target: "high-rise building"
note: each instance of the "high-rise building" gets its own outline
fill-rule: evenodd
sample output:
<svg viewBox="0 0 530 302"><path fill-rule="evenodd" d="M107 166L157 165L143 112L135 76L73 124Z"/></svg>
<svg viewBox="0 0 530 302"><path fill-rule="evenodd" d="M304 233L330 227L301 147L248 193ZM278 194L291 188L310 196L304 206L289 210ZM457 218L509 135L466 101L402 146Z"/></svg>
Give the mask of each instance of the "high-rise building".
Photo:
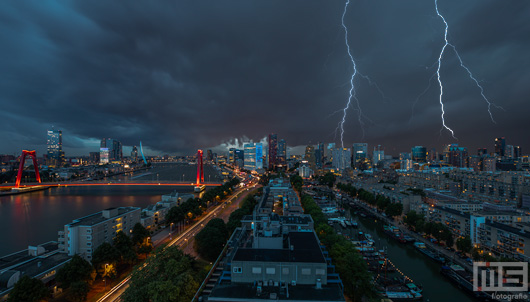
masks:
<svg viewBox="0 0 530 302"><path fill-rule="evenodd" d="M263 145L260 143L248 143L244 145L244 168L251 171L255 171L259 169L263 169Z"/></svg>
<svg viewBox="0 0 530 302"><path fill-rule="evenodd" d="M401 161L406 160L410 160L412 159L411 154L411 153L406 152L402 152L401 154L400 152L399 158Z"/></svg>
<svg viewBox="0 0 530 302"><path fill-rule="evenodd" d="M448 164L453 166L456 167L467 167L468 152L466 147L459 147L458 144L452 144L448 146L447 158L446 159Z"/></svg>
<svg viewBox="0 0 530 302"><path fill-rule="evenodd" d="M133 146L131 153L131 161L136 162L138 161L138 150L136 146Z"/></svg>
<svg viewBox="0 0 530 302"><path fill-rule="evenodd" d="M334 143L329 143L326 147L326 152L325 157L326 155L328 163L333 161L333 151L336 147L336 144Z"/></svg>
<svg viewBox="0 0 530 302"><path fill-rule="evenodd" d="M105 138L101 140L100 149L100 163L103 159L103 157L101 153L102 152L108 152L108 162L116 161L120 161L123 159L122 146L121 142L115 139L107 138ZM108 149L106 150L101 150L103 149Z"/></svg>
<svg viewBox="0 0 530 302"><path fill-rule="evenodd" d="M233 148L230 148L228 154L228 164L233 165L235 164L235 150L237 149Z"/></svg>
<svg viewBox="0 0 530 302"><path fill-rule="evenodd" d="M62 165L64 161L64 153L62 149L62 130L56 130L52 129L47 131L47 165L51 167L58 167Z"/></svg>
<svg viewBox="0 0 530 302"><path fill-rule="evenodd" d="M412 156L412 160L416 162L426 162L427 160L427 151L426 147L422 146L416 146L412 148L411 152Z"/></svg>
<svg viewBox="0 0 530 302"><path fill-rule="evenodd" d="M483 167L482 171L493 172L497 171L496 170L496 163L497 161L495 157L487 156L486 155L483 159Z"/></svg>
<svg viewBox="0 0 530 302"><path fill-rule="evenodd" d="M332 157L333 157L332 165L335 170L340 171L351 168L351 149L347 148L334 148Z"/></svg>
<svg viewBox="0 0 530 302"><path fill-rule="evenodd" d="M206 160L209 161L213 161L214 155L213 157L213 153L211 149L208 149L206 155Z"/></svg>
<svg viewBox="0 0 530 302"><path fill-rule="evenodd" d="M385 159L384 150L381 146L381 145L376 146L378 147L374 147L373 156L372 160L374 166L378 164L381 161Z"/></svg>
<svg viewBox="0 0 530 302"><path fill-rule="evenodd" d="M315 153L315 149L313 145L307 145L305 150L305 154L304 158L309 164L312 169L315 170L316 162Z"/></svg>
<svg viewBox="0 0 530 302"><path fill-rule="evenodd" d="M277 134L272 133L268 135L268 168L270 169L274 169L278 164L277 157L278 145Z"/></svg>
<svg viewBox="0 0 530 302"><path fill-rule="evenodd" d="M487 152L487 148L478 148L477 153L478 156L484 156L488 154Z"/></svg>
<svg viewBox="0 0 530 302"><path fill-rule="evenodd" d="M239 149L235 149L234 152L234 162L235 166L240 167L238 168L243 168L244 166L244 150Z"/></svg>
<svg viewBox="0 0 530 302"><path fill-rule="evenodd" d="M496 155L501 157L505 156L505 149L506 145L504 136L499 138L495 138L495 153L498 154Z"/></svg>
<svg viewBox="0 0 530 302"><path fill-rule="evenodd" d="M505 157L510 158L514 158L514 146L512 145L506 145L505 148Z"/></svg>
<svg viewBox="0 0 530 302"><path fill-rule="evenodd" d="M355 164L367 158L368 156L368 144L366 143L354 143L353 146L353 160L354 164Z"/></svg>
<svg viewBox="0 0 530 302"><path fill-rule="evenodd" d="M98 152L89 152L89 159L90 163L95 164L99 163L100 161L100 153Z"/></svg>
<svg viewBox="0 0 530 302"><path fill-rule="evenodd" d="M280 139L278 142L277 157L278 164L282 165L286 165L287 161L287 153L286 151L287 147L286 142L284 139Z"/></svg>
<svg viewBox="0 0 530 302"><path fill-rule="evenodd" d="M319 142L316 147L315 152L315 162L316 168L317 168L321 169L322 168L324 164L325 154L324 144L321 142Z"/></svg>
<svg viewBox="0 0 530 302"><path fill-rule="evenodd" d="M521 148L520 146L513 146L514 150L513 154L514 156L514 158L518 158L522 157Z"/></svg>

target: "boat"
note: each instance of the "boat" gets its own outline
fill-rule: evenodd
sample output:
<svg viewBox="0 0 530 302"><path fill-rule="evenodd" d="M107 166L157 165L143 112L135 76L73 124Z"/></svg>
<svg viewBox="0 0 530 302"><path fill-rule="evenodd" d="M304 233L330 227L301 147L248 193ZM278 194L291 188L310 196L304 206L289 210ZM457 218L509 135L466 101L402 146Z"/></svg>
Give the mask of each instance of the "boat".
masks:
<svg viewBox="0 0 530 302"><path fill-rule="evenodd" d="M206 186L204 185L199 185L194 187L194 192L197 193L204 191L206 188Z"/></svg>
<svg viewBox="0 0 530 302"><path fill-rule="evenodd" d="M396 240L401 243L405 243L407 242L404 238L403 234L399 228L391 225L384 225L384 232L392 238Z"/></svg>
<svg viewBox="0 0 530 302"><path fill-rule="evenodd" d="M433 250L430 249L426 247L425 243L417 241L417 242L414 243L415 248L419 251L435 261L440 263L443 264L445 263L446 259L438 254Z"/></svg>
<svg viewBox="0 0 530 302"><path fill-rule="evenodd" d="M441 270L441 274L448 278L455 284L470 294L471 294L477 298L487 300L492 297L485 292L479 291L473 291L473 282L472 273L468 272L463 268L459 265L453 265L447 266L443 265Z"/></svg>
<svg viewBox="0 0 530 302"><path fill-rule="evenodd" d="M414 237L413 237L409 235L404 234L403 236L404 240L408 243L414 242L415 241Z"/></svg>

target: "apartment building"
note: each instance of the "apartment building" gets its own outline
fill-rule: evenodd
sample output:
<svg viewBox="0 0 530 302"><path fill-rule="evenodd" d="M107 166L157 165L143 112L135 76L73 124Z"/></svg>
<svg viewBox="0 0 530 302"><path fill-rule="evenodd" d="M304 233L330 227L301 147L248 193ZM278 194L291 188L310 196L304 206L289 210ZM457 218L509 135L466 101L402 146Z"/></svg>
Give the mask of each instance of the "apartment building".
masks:
<svg viewBox="0 0 530 302"><path fill-rule="evenodd" d="M136 223L140 222L141 209L137 207L119 207L117 208L109 208L100 212L81 218L75 220L71 223L64 226L64 230L59 232L59 247L70 256L77 254L91 262L93 251L100 245L105 242L112 243L113 239L119 231L123 231L125 234L129 234Z"/></svg>

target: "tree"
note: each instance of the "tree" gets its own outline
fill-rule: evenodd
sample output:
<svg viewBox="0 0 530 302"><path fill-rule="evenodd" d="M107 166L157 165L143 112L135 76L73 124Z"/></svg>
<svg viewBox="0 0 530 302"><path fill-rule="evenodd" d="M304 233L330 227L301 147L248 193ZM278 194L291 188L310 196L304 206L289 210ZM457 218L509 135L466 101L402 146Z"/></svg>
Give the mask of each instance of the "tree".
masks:
<svg viewBox="0 0 530 302"><path fill-rule="evenodd" d="M290 181L294 189L299 192L301 191L303 184L303 178L297 174L290 176Z"/></svg>
<svg viewBox="0 0 530 302"><path fill-rule="evenodd" d="M195 249L200 256L209 261L214 261L219 255L223 249L224 244L228 238L228 232L223 220L218 218L216 218L209 221L208 223L195 237L194 245Z"/></svg>
<svg viewBox="0 0 530 302"><path fill-rule="evenodd" d="M114 246L118 252L120 256L121 263L125 263L130 264L137 260L137 256L133 246L133 242L123 231L119 231L113 241Z"/></svg>
<svg viewBox="0 0 530 302"><path fill-rule="evenodd" d="M132 243L135 245L141 245L150 235L149 231L140 223L136 223L133 228L132 230L131 237ZM178 207L173 207L169 210L171 211L173 209L178 209Z"/></svg>
<svg viewBox="0 0 530 302"><path fill-rule="evenodd" d="M391 203L386 207L385 212L385 214L390 217L394 217L399 216L402 214L403 209L403 205L400 203Z"/></svg>
<svg viewBox="0 0 530 302"><path fill-rule="evenodd" d="M103 276L107 276L107 275L112 277L112 270L108 269L109 264L113 269L119 261L121 256L118 250L113 246L109 243L105 242L96 249L93 254L92 263L98 273L99 273Z"/></svg>
<svg viewBox="0 0 530 302"><path fill-rule="evenodd" d="M7 302L22 302L20 301L29 302L35 302L43 300L47 300L50 294L49 290L41 281L37 279L31 278L26 275L21 277L10 292L8 298Z"/></svg>
<svg viewBox="0 0 530 302"><path fill-rule="evenodd" d="M89 285L85 282L81 281L75 281L77 282L72 282L69 290L69 294L68 298L70 301L77 302L81 302L86 300L87 299L87 295L90 289Z"/></svg>
<svg viewBox="0 0 530 302"><path fill-rule="evenodd" d="M157 250L157 252L146 260L145 266L136 268L133 272L131 278L131 284L124 293L122 297L122 302L141 302L148 301L152 302L181 301L191 301L200 284L198 276L195 274L193 266L194 262L189 256L185 255L176 247L171 246L166 248Z"/></svg>
<svg viewBox="0 0 530 302"><path fill-rule="evenodd" d="M464 253L468 253L471 251L472 247L472 243L470 238L468 237L470 236L466 236L464 237L459 237L456 241L456 246L458 250Z"/></svg>
<svg viewBox="0 0 530 302"><path fill-rule="evenodd" d="M94 270L91 264L76 254L72 258L72 259L61 268L57 271L56 280L60 285L61 288L66 289L70 287L72 283L77 282L89 282L93 281L94 277Z"/></svg>
<svg viewBox="0 0 530 302"><path fill-rule="evenodd" d="M331 188L333 187L335 180L336 182L336 177L333 173L329 172L327 172L327 173L320 177L319 179L319 183L322 185L326 185Z"/></svg>

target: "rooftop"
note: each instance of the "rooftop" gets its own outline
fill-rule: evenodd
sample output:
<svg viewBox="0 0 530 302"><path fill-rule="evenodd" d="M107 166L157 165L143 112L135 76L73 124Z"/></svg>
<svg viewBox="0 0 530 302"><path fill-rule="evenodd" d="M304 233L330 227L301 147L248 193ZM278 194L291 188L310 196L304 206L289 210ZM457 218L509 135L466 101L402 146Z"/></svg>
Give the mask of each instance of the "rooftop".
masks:
<svg viewBox="0 0 530 302"><path fill-rule="evenodd" d="M105 221L113 219L113 218L134 211L141 209L137 207L120 207L118 208L110 208L103 211L80 218L75 220L71 223L66 225L71 226L92 226L100 223ZM111 211L113 210L117 210L117 214L109 218L104 217L103 214L104 211Z"/></svg>
<svg viewBox="0 0 530 302"><path fill-rule="evenodd" d="M507 232L509 232L525 238L530 239L530 233L524 231L524 230L513 227L505 224L487 220L485 224Z"/></svg>
<svg viewBox="0 0 530 302"><path fill-rule="evenodd" d="M325 263L325 260L317 240L315 236L314 232L290 232L288 235L288 243L293 247L292 251L287 245L284 249L265 249L243 248L238 248L234 256L233 261L253 261L276 262L295 262L318 263Z"/></svg>
<svg viewBox="0 0 530 302"><path fill-rule="evenodd" d="M262 293L259 297L257 294L257 288L251 284L239 284L232 283L228 284L216 284L208 298L208 301L271 301L271 293L276 295L278 301L291 301L295 302L310 301L346 301L338 284L329 284L321 288L323 289L317 289L313 286L307 285L288 286L289 297L287 297L285 289L281 291L279 287L270 287L264 286Z"/></svg>

